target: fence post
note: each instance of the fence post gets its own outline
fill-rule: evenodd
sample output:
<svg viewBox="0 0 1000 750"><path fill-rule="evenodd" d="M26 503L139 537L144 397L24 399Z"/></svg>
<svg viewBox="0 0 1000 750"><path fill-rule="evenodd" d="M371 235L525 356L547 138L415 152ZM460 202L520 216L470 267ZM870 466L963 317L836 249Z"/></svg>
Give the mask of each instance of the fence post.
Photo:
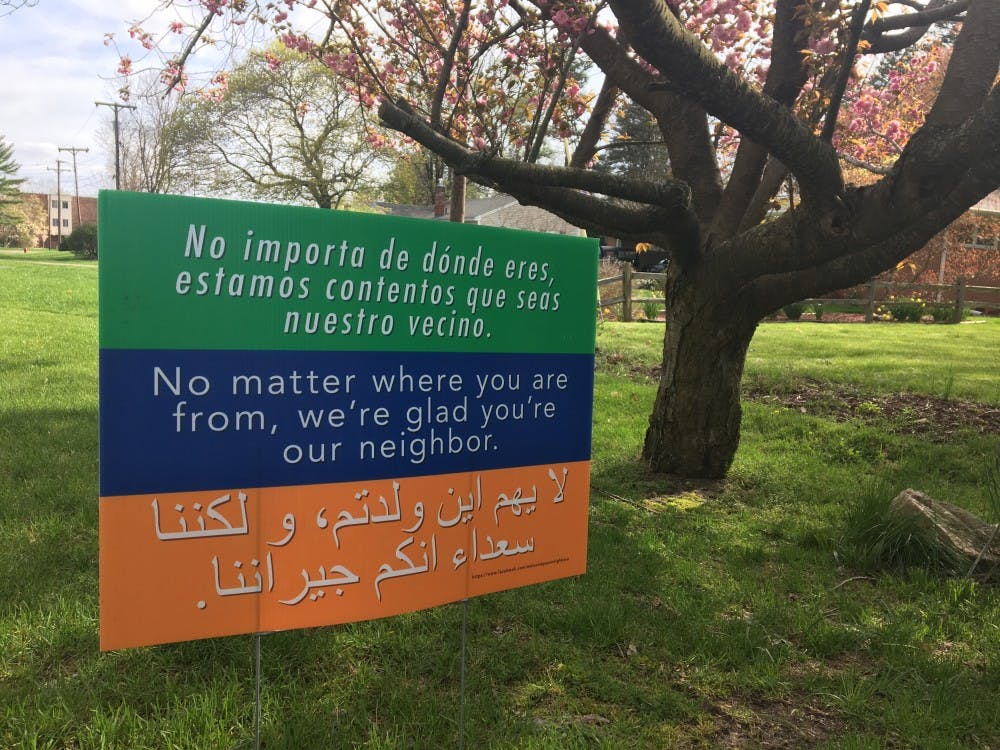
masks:
<svg viewBox="0 0 1000 750"><path fill-rule="evenodd" d="M623 311L622 318L624 322L632 322L632 263L626 262L623 267Z"/></svg>
<svg viewBox="0 0 1000 750"><path fill-rule="evenodd" d="M963 276L958 279L957 286L955 308L953 320L955 324L959 323L963 320L966 291L966 280Z"/></svg>
<svg viewBox="0 0 1000 750"><path fill-rule="evenodd" d="M868 285L868 289L867 304L865 314L865 323L872 323L874 320L876 292L876 280L871 280Z"/></svg>

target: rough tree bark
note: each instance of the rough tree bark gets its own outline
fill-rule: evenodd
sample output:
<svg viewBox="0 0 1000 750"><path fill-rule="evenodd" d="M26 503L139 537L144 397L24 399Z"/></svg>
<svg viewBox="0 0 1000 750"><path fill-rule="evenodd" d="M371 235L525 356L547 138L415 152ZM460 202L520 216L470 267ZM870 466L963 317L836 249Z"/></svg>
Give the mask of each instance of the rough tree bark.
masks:
<svg viewBox="0 0 1000 750"><path fill-rule="evenodd" d="M643 447L643 455L654 471L701 477L720 477L728 470L739 443L741 415L740 384L747 350L757 322L732 306L715 302L698 281L695 273L670 274L666 291L668 301L661 376Z"/></svg>

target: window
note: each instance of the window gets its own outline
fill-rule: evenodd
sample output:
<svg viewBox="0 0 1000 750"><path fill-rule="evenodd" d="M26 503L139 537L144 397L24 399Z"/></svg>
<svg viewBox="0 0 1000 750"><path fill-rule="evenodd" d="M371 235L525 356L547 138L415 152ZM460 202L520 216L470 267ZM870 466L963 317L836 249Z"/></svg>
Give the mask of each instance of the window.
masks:
<svg viewBox="0 0 1000 750"><path fill-rule="evenodd" d="M67 219L63 219L62 222L62 226L66 228L70 227L69 226L69 220Z"/></svg>
<svg viewBox="0 0 1000 750"><path fill-rule="evenodd" d="M51 207L54 209L58 209L58 201L54 199L51 202Z"/></svg>
<svg viewBox="0 0 1000 750"><path fill-rule="evenodd" d="M69 209L69 202L67 201L63 201L62 204L63 209Z"/></svg>

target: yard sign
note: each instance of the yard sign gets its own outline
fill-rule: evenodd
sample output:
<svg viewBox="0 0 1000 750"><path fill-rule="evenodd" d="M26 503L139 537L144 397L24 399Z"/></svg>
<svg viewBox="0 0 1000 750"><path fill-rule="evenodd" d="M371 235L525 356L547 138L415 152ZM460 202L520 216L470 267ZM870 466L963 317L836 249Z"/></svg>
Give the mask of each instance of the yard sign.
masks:
<svg viewBox="0 0 1000 750"><path fill-rule="evenodd" d="M597 246L595 240L315 209L105 191L100 195L100 585L102 649L340 623L381 617L585 572L594 353Z"/></svg>

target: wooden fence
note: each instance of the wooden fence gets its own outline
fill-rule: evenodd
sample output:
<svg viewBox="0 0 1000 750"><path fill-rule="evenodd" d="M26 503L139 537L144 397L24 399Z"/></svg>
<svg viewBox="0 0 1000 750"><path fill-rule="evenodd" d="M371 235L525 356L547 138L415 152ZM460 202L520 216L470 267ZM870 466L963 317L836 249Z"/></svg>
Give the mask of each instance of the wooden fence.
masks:
<svg viewBox="0 0 1000 750"><path fill-rule="evenodd" d="M957 323L963 319L966 310L980 307L993 310L1000 310L1000 287L968 285L965 279L959 279L958 284L917 284L874 280L853 289L864 290L864 296L848 298L813 298L801 300L800 304L813 306L822 305L831 308L854 308L863 311L866 323L876 321L879 307L891 303L890 296L918 296L929 304L950 307L952 311L950 322ZM634 305L654 303L664 305L666 301L662 295L665 273L635 272L629 264L624 264L621 274L598 280L599 295L598 310L621 307L621 314L615 316L622 321L632 321ZM653 280L661 291L661 295L636 297L636 281ZM621 284L621 294L613 297L600 298L600 288Z"/></svg>

